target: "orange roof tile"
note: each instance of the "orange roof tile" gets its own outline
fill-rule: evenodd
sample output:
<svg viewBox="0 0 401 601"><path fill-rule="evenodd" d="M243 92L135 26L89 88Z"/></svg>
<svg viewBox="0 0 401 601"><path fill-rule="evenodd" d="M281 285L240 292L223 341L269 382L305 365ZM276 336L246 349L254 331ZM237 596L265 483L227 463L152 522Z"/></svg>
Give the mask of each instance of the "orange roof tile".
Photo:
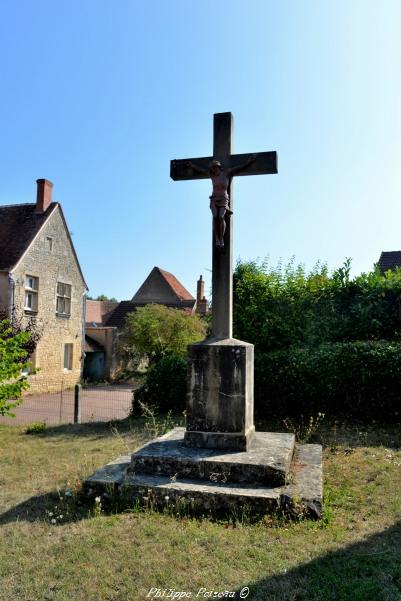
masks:
<svg viewBox="0 0 401 601"><path fill-rule="evenodd" d="M101 325L105 325L107 319L111 316L112 312L116 309L119 304L118 302L104 301L86 300L86 316L85 320L87 324L91 324L95 323Z"/></svg>
<svg viewBox="0 0 401 601"><path fill-rule="evenodd" d="M194 298L184 287L177 279L174 275L157 267L158 270L175 293L180 298L183 300L193 300Z"/></svg>

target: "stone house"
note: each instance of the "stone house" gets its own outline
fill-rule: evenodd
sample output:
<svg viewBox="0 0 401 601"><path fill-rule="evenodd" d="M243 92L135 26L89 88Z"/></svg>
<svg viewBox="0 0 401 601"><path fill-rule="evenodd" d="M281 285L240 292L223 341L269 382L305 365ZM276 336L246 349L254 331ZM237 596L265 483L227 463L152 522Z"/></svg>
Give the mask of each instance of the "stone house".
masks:
<svg viewBox="0 0 401 601"><path fill-rule="evenodd" d="M52 201L52 182L41 178L37 182L37 203L0 206L0 308L12 318L22 319L24 324L33 319L42 334L34 354L30 359L32 366L39 369L37 373L29 376L30 392L51 392L70 387L79 382L82 374L85 313L85 296L87 288L60 204Z"/></svg>
<svg viewBox="0 0 401 601"><path fill-rule="evenodd" d="M204 281L201 275L197 283L197 295L196 300L174 275L158 267L154 267L138 290L131 299L117 303L112 303L108 301L100 301L86 300L86 321L85 366L84 375L90 378L97 379L103 378L112 379L119 367L118 348L118 341L124 326L126 315L148 304L160 304L190 313L198 312L204 316L208 311L208 302L204 293Z"/></svg>

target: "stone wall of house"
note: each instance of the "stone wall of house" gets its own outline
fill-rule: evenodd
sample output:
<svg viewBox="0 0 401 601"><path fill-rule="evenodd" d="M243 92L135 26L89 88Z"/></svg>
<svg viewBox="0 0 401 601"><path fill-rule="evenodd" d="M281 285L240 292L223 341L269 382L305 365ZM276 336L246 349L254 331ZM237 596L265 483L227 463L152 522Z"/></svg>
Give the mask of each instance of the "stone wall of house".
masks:
<svg viewBox="0 0 401 601"><path fill-rule="evenodd" d="M39 369L37 374L29 376L30 386L29 393L52 392L71 387L80 381L83 361L84 307L85 284L82 279L75 257L59 208L57 207L37 237L13 272L16 281L15 292L15 308L18 314L24 315L24 320L34 319L42 332L33 361L34 366ZM69 317L56 314L57 282L71 285L71 308ZM25 283L27 274L38 279L38 300L37 313L31 313L25 309ZM71 370L64 367L64 352L66 344L72 344Z"/></svg>

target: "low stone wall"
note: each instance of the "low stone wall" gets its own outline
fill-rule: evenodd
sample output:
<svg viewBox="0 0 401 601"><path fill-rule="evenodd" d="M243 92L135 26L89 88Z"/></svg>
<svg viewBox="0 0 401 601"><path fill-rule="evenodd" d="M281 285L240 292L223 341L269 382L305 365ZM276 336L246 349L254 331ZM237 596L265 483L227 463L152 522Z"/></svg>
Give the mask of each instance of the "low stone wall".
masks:
<svg viewBox="0 0 401 601"><path fill-rule="evenodd" d="M61 378L55 375L51 377L47 374L38 374L28 377L29 385L29 389L25 391L23 396L34 394L50 393L59 392L70 389L80 382L80 370L76 370L65 374L65 376Z"/></svg>

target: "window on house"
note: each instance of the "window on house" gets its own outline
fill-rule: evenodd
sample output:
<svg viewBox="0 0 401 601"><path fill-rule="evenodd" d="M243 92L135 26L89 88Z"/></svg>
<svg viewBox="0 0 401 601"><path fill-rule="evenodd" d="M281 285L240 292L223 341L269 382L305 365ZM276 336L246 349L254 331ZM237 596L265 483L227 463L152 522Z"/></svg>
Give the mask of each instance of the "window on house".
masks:
<svg viewBox="0 0 401 601"><path fill-rule="evenodd" d="M71 285L59 282L58 281L57 286L56 314L61 315L69 316L71 311Z"/></svg>
<svg viewBox="0 0 401 601"><path fill-rule="evenodd" d="M73 350L73 344L69 343L68 344L64 344L64 370L66 371L70 371L72 370Z"/></svg>
<svg viewBox="0 0 401 601"><path fill-rule="evenodd" d="M47 236L46 239L46 249L51 252L52 252L53 248L53 238L49 236Z"/></svg>
<svg viewBox="0 0 401 601"><path fill-rule="evenodd" d="M21 374L25 376L31 374L35 371L36 365L36 351L34 351L29 357L27 361L23 366L21 370Z"/></svg>
<svg viewBox="0 0 401 601"><path fill-rule="evenodd" d="M38 312L38 296L39 278L34 276L26 275L25 278L25 296L24 307L25 311L30 312Z"/></svg>

